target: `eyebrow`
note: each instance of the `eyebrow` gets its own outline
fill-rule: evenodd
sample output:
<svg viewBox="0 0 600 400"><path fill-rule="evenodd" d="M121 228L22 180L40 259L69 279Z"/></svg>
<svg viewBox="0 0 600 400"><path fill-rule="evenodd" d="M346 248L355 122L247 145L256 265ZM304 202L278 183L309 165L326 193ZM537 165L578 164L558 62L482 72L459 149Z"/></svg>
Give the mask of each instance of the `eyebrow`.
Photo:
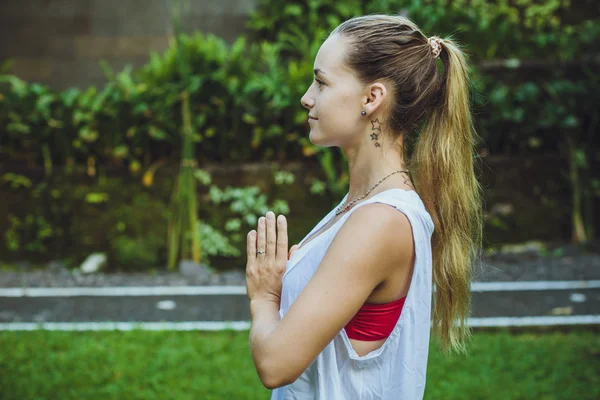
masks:
<svg viewBox="0 0 600 400"><path fill-rule="evenodd" d="M319 68L315 68L314 71L313 70L315 76L319 74L324 75L326 75L326 73L320 69Z"/></svg>

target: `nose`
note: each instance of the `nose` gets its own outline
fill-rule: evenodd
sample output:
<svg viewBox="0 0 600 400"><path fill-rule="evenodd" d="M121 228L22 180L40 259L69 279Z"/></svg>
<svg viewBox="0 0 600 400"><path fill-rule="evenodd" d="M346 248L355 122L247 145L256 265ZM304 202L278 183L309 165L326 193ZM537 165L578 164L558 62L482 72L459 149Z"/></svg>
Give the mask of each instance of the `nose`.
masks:
<svg viewBox="0 0 600 400"><path fill-rule="evenodd" d="M301 101L302 106L309 110L314 107L314 99L309 96L308 91L302 96Z"/></svg>

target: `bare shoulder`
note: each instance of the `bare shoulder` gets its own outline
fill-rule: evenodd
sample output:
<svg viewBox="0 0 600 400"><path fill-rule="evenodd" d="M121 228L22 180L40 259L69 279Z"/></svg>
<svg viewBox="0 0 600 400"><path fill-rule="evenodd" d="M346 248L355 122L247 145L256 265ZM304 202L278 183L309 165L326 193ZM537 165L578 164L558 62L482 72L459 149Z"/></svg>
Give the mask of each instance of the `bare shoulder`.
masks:
<svg viewBox="0 0 600 400"><path fill-rule="evenodd" d="M378 222L393 228L396 224L400 224L410 228L410 222L407 216L401 211L396 208L392 205L384 203L370 203L372 204L367 204L356 209L348 219L349 222L353 216L355 220L370 219L374 219Z"/></svg>
<svg viewBox="0 0 600 400"><path fill-rule="evenodd" d="M351 214L336 234L328 252L330 257L343 258L345 262L350 259L381 279L385 279L393 269L397 269L399 263L403 263L411 258L413 253L413 235L411 223L405 214L391 205L382 203L371 203L360 207Z"/></svg>
<svg viewBox="0 0 600 400"><path fill-rule="evenodd" d="M382 203L372 203L360 207L352 213L340 230L339 234L344 230L349 233L359 231L359 236L367 235L374 236L383 243L384 246L390 245L392 250L396 249L403 251L408 250L412 248L413 237L412 228L410 221L406 214L391 205Z"/></svg>

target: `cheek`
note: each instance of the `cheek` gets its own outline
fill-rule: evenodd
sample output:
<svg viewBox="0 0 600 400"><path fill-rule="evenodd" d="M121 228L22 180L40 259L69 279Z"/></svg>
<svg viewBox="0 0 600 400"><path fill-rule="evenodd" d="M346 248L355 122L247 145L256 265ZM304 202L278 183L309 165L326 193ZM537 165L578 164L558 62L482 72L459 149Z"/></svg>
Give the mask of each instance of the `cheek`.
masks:
<svg viewBox="0 0 600 400"><path fill-rule="evenodd" d="M355 112L358 102L356 94L349 90L340 91L336 97L335 103L338 108L342 109L347 116L351 115Z"/></svg>
<svg viewBox="0 0 600 400"><path fill-rule="evenodd" d="M318 126L319 130L329 135L335 136L352 134L358 127L358 120L354 117L353 112L356 106L352 101L352 97L338 94L330 96L324 93L320 99L322 101L319 107L319 120L315 126ZM360 117L360 110L358 113Z"/></svg>
<svg viewBox="0 0 600 400"><path fill-rule="evenodd" d="M352 101L353 97L350 93L331 90L327 90L322 92L319 98L320 107L319 108L319 114L325 113L330 116L347 116L351 115L355 107L355 102Z"/></svg>

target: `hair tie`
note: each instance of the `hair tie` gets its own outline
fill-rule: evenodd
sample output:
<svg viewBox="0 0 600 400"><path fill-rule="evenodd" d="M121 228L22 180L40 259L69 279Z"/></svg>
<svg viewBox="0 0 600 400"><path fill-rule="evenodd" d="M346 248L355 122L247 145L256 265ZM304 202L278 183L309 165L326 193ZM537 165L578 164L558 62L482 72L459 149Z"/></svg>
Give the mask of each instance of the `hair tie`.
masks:
<svg viewBox="0 0 600 400"><path fill-rule="evenodd" d="M433 56L436 60L439 56L442 50L442 45L440 44L444 41L443 40L437 36L432 36L427 39L430 46L432 50Z"/></svg>

